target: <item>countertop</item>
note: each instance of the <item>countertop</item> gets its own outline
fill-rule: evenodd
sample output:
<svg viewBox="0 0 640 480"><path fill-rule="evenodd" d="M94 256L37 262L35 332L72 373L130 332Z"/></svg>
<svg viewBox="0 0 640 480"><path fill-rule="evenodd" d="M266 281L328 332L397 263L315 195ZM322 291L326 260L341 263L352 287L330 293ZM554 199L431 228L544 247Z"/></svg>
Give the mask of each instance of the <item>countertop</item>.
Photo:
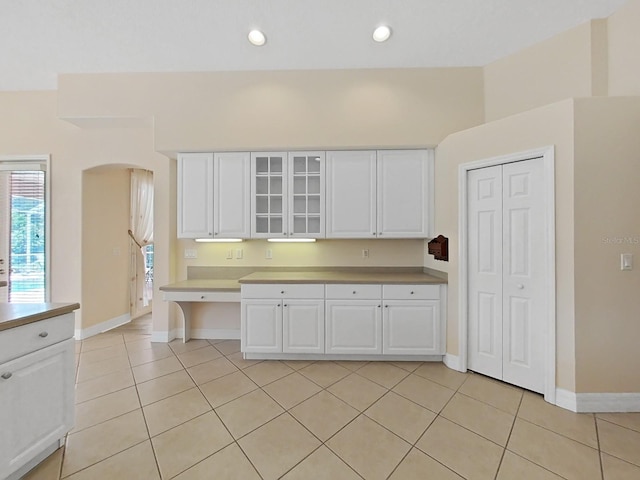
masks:
<svg viewBox="0 0 640 480"><path fill-rule="evenodd" d="M405 269L369 269L357 268L352 270L348 269L338 269L334 270L324 269L319 270L315 269L294 271L288 269L281 271L276 270L256 271L234 279L189 279L160 287L160 291L173 292L206 291L211 292L239 292L242 284L304 283L325 284L446 284L448 280L417 271L409 271Z"/></svg>
<svg viewBox="0 0 640 480"><path fill-rule="evenodd" d="M66 314L80 308L79 303L35 303L31 304L19 303L0 303L0 331L39 321L53 317Z"/></svg>
<svg viewBox="0 0 640 480"><path fill-rule="evenodd" d="M275 272L269 271L260 271L245 276L238 280L241 284L296 283L349 284L446 284L446 280L423 273L414 272L396 272L330 271Z"/></svg>

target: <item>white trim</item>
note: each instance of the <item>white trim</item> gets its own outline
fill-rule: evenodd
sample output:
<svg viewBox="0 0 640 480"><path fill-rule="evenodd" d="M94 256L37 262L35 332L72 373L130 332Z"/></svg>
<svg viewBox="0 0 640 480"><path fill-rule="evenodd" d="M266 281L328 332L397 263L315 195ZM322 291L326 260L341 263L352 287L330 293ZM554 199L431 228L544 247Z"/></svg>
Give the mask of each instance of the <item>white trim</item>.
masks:
<svg viewBox="0 0 640 480"><path fill-rule="evenodd" d="M235 339L240 340L240 329L191 329L191 339ZM176 329L176 334L178 338L183 338L184 333L183 329Z"/></svg>
<svg viewBox="0 0 640 480"><path fill-rule="evenodd" d="M443 357L440 355L407 355L359 354L311 354L289 353L267 353L245 352L243 354L244 359L251 360L306 360L363 361L412 361L435 362L442 362Z"/></svg>
<svg viewBox="0 0 640 480"><path fill-rule="evenodd" d="M467 370L462 368L461 363L460 357L452 354L446 353L443 358L443 363L449 368L458 371L465 373Z"/></svg>
<svg viewBox="0 0 640 480"><path fill-rule="evenodd" d="M123 325L131 321L130 312L122 315L102 322L85 329L75 329L75 333L74 335L76 340L83 340Z"/></svg>
<svg viewBox="0 0 640 480"><path fill-rule="evenodd" d="M556 405L556 332L555 237L555 158L553 145L512 154L467 163L459 165L458 172L459 209L458 228L459 239L458 248L459 272L458 297L458 332L460 371L466 371L468 363L467 358L468 320L467 287L468 280L467 259L467 173L471 170L538 158L543 158L546 200L546 222L547 226L545 238L547 250L547 278L545 282L547 289L547 308L545 375L545 385L544 398L548 402Z"/></svg>
<svg viewBox="0 0 640 480"><path fill-rule="evenodd" d="M580 413L640 412L640 392L636 393L576 393L557 388L556 393L556 405L569 410Z"/></svg>

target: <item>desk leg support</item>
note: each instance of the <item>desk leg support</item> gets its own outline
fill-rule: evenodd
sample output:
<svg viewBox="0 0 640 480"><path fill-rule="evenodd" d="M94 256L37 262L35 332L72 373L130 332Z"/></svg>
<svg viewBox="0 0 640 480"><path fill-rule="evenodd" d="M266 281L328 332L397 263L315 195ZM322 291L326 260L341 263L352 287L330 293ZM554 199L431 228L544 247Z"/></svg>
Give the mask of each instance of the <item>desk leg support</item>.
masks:
<svg viewBox="0 0 640 480"><path fill-rule="evenodd" d="M179 306L182 311L183 315L183 342L185 343L190 340L191 336L191 302L176 302Z"/></svg>

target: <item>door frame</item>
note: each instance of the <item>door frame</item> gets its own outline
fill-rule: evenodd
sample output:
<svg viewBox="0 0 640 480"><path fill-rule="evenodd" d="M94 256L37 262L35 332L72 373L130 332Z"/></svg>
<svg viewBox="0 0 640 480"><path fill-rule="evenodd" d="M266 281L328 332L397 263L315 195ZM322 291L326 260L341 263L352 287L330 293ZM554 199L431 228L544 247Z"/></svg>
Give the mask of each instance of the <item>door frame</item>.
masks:
<svg viewBox="0 0 640 480"><path fill-rule="evenodd" d="M543 164L546 226L544 240L547 251L546 266L547 278L545 279L547 303L547 320L544 325L545 351L545 379L544 397L547 402L556 404L556 272L555 249L555 157L554 146L550 146L461 164L458 168L459 198L459 234L458 251L459 259L458 272L459 276L458 287L459 291L458 306L458 350L460 371L466 372L468 364L468 259L467 184L467 173L471 170L528 160L542 158Z"/></svg>
<svg viewBox="0 0 640 480"><path fill-rule="evenodd" d="M52 242L51 233L51 155L47 154L35 154L31 155L0 155L0 164L3 170L20 170L20 167L27 170L37 170L45 172L45 302L51 302L51 246Z"/></svg>

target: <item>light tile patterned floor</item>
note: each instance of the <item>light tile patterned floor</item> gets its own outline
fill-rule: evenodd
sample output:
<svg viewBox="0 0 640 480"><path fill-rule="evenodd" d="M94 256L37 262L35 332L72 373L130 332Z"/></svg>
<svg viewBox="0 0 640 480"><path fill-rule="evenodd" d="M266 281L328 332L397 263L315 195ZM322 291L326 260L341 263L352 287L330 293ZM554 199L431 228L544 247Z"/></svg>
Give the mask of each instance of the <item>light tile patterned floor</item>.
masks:
<svg viewBox="0 0 640 480"><path fill-rule="evenodd" d="M76 427L67 437L66 449L60 449L27 476L28 480L70 479L230 479L340 480L361 479L495 479L640 480L640 414L575 414L545 403L540 396L473 374L460 374L438 363L404 362L313 362L245 361L239 353L239 341L174 341L168 345L150 343L146 320L77 343Z"/></svg>

